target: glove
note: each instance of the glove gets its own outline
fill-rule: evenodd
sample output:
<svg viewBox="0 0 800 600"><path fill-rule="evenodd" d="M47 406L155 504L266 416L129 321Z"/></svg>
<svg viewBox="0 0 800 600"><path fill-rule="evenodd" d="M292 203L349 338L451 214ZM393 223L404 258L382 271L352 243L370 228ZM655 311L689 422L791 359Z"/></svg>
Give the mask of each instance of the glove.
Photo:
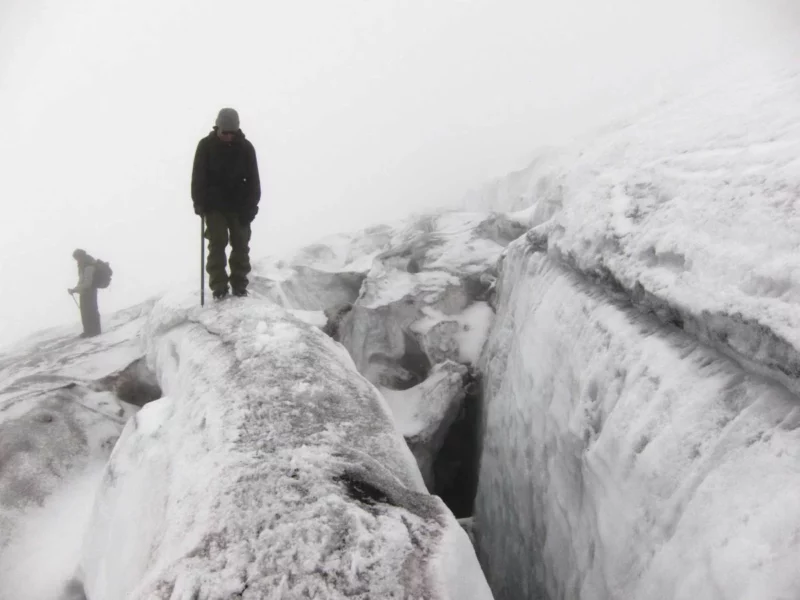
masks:
<svg viewBox="0 0 800 600"><path fill-rule="evenodd" d="M73 295L75 293L75 289L73 288L69 288L68 290L68 294Z"/></svg>
<svg viewBox="0 0 800 600"><path fill-rule="evenodd" d="M204 212L205 212L202 206L198 203L193 203L194 210L195 214L199 216L203 216Z"/></svg>

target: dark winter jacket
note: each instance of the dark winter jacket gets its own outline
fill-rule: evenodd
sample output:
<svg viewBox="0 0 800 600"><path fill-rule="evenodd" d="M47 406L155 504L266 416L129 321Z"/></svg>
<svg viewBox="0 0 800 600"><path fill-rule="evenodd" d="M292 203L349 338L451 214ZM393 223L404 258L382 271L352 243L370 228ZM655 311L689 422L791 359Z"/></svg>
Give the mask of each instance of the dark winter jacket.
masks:
<svg viewBox="0 0 800 600"><path fill-rule="evenodd" d="M244 221L251 222L256 215L261 194L260 181L255 149L240 130L231 142L224 142L218 136L215 127L209 135L199 141L194 160L191 187L192 201L204 212L214 210L238 213Z"/></svg>

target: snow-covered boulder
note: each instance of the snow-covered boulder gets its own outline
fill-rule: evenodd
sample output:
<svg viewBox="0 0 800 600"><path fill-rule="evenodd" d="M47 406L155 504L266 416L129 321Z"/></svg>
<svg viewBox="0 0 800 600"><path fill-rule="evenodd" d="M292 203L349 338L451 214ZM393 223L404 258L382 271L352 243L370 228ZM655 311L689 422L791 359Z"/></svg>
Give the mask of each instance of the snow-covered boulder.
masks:
<svg viewBox="0 0 800 600"><path fill-rule="evenodd" d="M148 359L166 396L145 406L127 425L109 463L88 532L82 562L82 577L89 600L180 598L491 598L467 535L440 499L427 494L419 471L379 392L357 372L347 353L329 337L271 303L236 298L204 309L187 307L181 299L164 298L152 311L146 332Z"/></svg>

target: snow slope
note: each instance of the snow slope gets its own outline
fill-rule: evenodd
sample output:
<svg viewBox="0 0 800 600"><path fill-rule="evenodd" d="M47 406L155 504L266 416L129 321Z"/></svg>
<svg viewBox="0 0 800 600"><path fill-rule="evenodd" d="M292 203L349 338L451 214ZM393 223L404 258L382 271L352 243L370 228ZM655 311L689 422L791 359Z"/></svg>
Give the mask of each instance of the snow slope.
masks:
<svg viewBox="0 0 800 600"><path fill-rule="evenodd" d="M799 283L800 252L800 60L777 64L758 62L709 77L706 89L659 107L648 115L536 162L528 170L469 198L471 204L528 210L534 229L507 250L498 282L498 313L480 362L485 384L484 442L475 520L480 557L497 598L602 599L784 599L800 597L800 361Z"/></svg>
<svg viewBox="0 0 800 600"><path fill-rule="evenodd" d="M357 373L348 354L328 337L270 302L234 299L200 309L191 298L176 295L163 298L150 314L145 333L148 360L157 373L165 397L145 406L127 425L107 467L87 537L82 563L82 576L89 599L182 598L492 598L467 535L440 499L427 494L412 454L394 427L388 408L376 389Z"/></svg>

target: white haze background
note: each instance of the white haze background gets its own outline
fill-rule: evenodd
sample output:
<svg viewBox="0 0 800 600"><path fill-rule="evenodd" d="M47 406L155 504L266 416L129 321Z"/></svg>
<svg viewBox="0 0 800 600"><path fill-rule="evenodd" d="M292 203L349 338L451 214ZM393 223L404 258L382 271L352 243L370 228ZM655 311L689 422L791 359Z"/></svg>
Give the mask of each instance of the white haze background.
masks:
<svg viewBox="0 0 800 600"><path fill-rule="evenodd" d="M262 210L254 225L253 255L274 253L328 233L455 202L465 191L490 177L525 165L541 145L560 144L687 87L717 65L754 53L779 55L775 41L798 30L798 3L792 0L636 0L535 2L518 0L356 1L235 1L3 0L0 4L0 194L3 210L0 244L0 346L45 325L77 323L78 313L65 291L77 281L71 251L79 246L113 263L114 286L101 294L101 311L106 314L181 282L198 281L199 224L190 207L189 179L196 142L207 133L221 105L239 109L243 129L257 149L263 182Z"/></svg>

